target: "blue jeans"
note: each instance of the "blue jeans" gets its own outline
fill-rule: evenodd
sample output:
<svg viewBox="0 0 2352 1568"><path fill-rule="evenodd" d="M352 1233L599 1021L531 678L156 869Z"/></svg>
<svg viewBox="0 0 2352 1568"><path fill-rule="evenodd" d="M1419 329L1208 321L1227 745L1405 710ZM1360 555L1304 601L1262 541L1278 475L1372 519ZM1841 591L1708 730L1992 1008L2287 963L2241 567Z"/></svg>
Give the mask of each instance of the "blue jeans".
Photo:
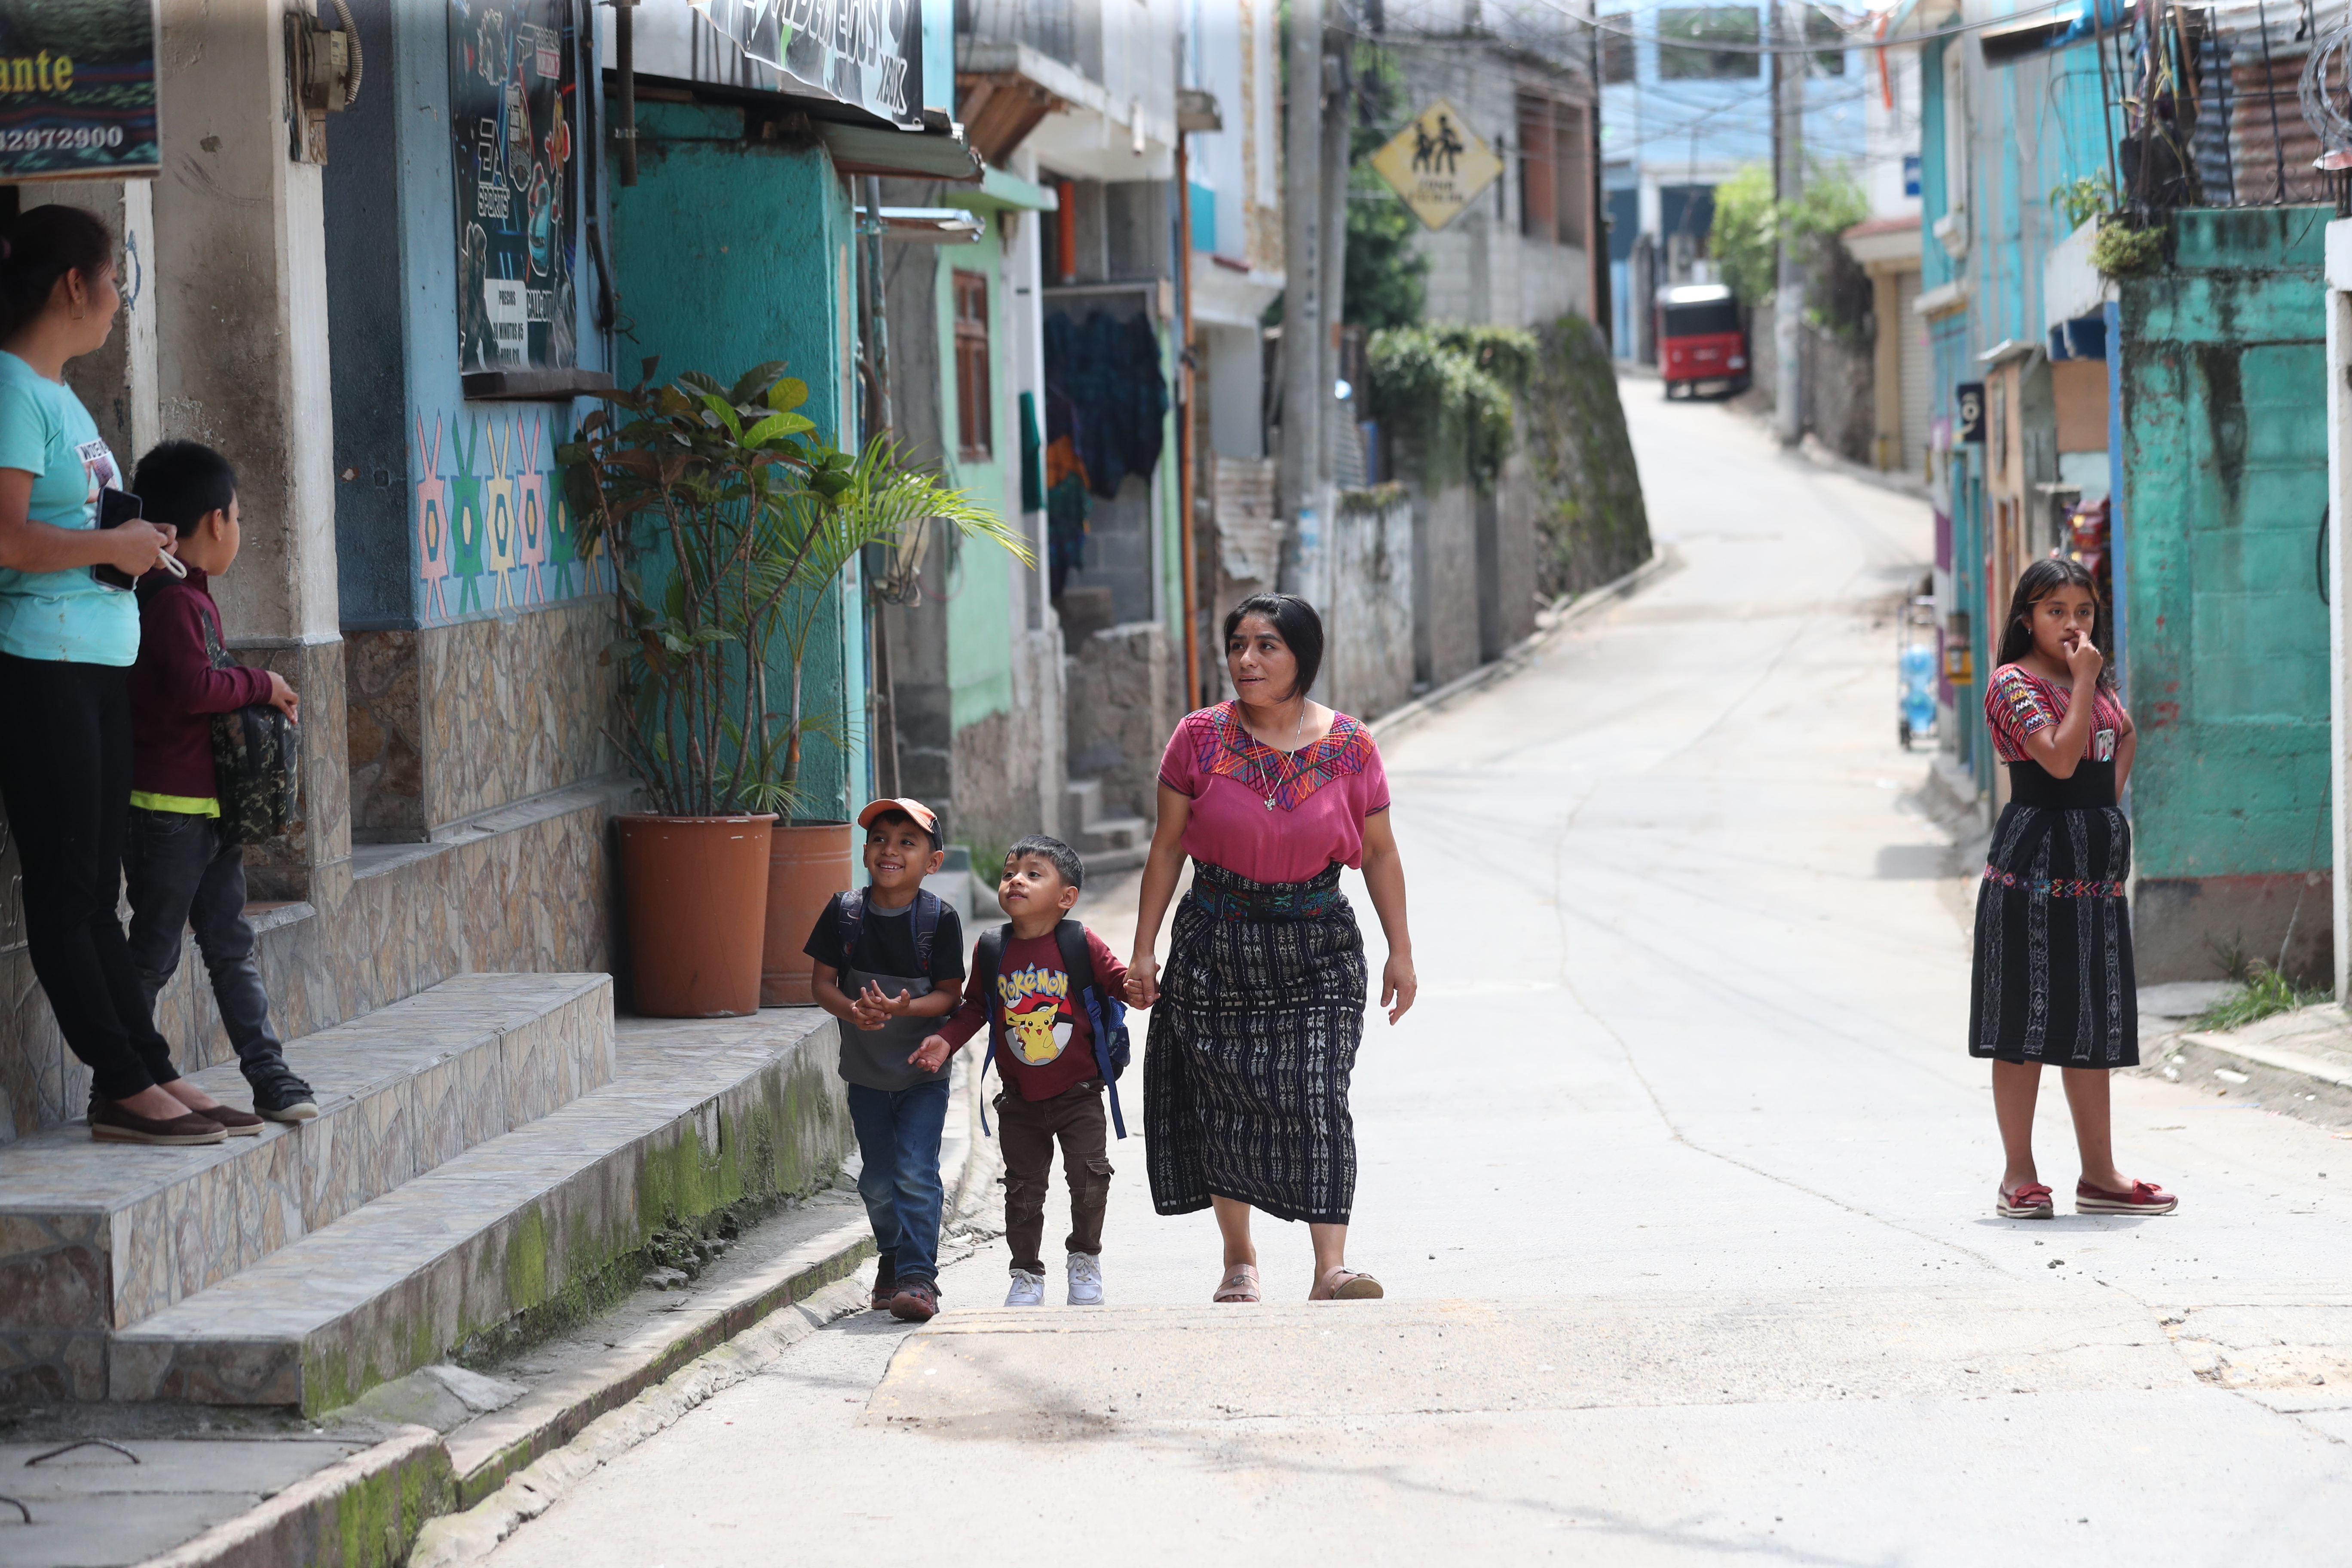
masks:
<svg viewBox="0 0 2352 1568"><path fill-rule="evenodd" d="M848 1107L864 1163L857 1188L868 1212L881 1263L880 1279L935 1280L944 1194L939 1162L950 1084L945 1078L893 1092L851 1084L847 1090Z"/></svg>

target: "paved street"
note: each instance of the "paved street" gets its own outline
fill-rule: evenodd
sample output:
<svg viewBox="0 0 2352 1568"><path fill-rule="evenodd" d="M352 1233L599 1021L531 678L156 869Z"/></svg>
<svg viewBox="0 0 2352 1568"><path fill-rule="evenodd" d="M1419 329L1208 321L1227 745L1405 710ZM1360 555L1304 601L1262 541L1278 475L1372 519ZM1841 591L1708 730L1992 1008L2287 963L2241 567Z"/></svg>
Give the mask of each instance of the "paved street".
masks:
<svg viewBox="0 0 2352 1568"><path fill-rule="evenodd" d="M1532 668L1402 737L1388 751L1424 989L1403 1025L1370 1024L1354 1088L1363 1170L1349 1258L1387 1282L1387 1302L1309 1307L1304 1229L1265 1227L1266 1308L1208 1308L1218 1261L1211 1220L1152 1215L1138 1143L1121 1145L1105 1259L1111 1309L1003 1314L1001 1242L944 1275L949 1313L919 1335L870 1313L842 1321L626 1456L512 1538L494 1560L511 1568L857 1561L1202 1563L1222 1547L1275 1561L1394 1562L1468 1549L1591 1562L1891 1563L2342 1562L2352 1514L2352 1143L2251 1105L2134 1075L2116 1081L2117 1150L2126 1167L2182 1194L2176 1216L2000 1222L1990 1207L2000 1163L1984 1067L1966 1058L1966 874L1919 800L1927 763L1895 744L1893 636L1881 609L1922 571L1930 545L1926 506L1776 454L1756 426L1716 405L1659 403L1654 382L1625 385L1655 531L1685 563L1630 602L1560 637ZM2044 1094L2041 1174L2065 1194L2076 1167L2055 1081Z"/></svg>

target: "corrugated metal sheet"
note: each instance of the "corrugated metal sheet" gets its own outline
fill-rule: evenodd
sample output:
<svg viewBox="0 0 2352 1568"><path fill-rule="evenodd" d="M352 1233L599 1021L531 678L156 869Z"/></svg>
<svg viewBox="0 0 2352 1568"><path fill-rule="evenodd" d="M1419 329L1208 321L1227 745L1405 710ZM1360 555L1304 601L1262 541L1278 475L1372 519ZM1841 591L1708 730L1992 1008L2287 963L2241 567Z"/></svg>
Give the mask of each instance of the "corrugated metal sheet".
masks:
<svg viewBox="0 0 2352 1568"><path fill-rule="evenodd" d="M1902 324L1898 353L1901 460L1906 472L1923 474L1931 412L1931 352L1928 322L1916 315L1913 308L1920 291L1920 273L1906 271L1897 280L1897 318Z"/></svg>

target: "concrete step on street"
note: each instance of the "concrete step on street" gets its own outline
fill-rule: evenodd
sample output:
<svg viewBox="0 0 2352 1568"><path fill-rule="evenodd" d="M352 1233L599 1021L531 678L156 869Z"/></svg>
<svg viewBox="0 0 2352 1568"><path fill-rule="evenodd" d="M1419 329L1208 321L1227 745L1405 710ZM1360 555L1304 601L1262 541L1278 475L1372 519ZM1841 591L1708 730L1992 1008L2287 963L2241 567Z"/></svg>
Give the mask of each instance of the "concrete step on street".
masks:
<svg viewBox="0 0 2352 1568"><path fill-rule="evenodd" d="M830 1176L845 1139L833 1093L834 1021L817 1009L785 1009L724 1025L623 1019L612 1080L539 1120L466 1151L235 1274L116 1333L109 1351L110 1397L331 1409L536 1310L584 1310L609 1289L638 1282L616 1274L665 1227L684 1225L744 1199L803 1191Z"/></svg>
<svg viewBox="0 0 2352 1568"><path fill-rule="evenodd" d="M190 1149L94 1142L85 1123L68 1123L0 1147L0 1396L104 1398L110 1337L262 1261L467 1150L541 1118L611 1079L614 1062L610 977L601 974L467 974L288 1046L289 1062L316 1090L320 1117L298 1127L271 1123L257 1135ZM223 1102L249 1108L251 1097L234 1062L193 1076Z"/></svg>

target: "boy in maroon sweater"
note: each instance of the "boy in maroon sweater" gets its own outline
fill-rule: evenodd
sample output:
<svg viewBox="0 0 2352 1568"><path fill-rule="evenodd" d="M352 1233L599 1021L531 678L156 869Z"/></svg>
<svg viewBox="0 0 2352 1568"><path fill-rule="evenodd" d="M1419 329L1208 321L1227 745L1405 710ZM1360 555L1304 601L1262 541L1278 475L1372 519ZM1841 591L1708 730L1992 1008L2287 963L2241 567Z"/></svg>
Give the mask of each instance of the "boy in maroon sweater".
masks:
<svg viewBox="0 0 2352 1568"><path fill-rule="evenodd" d="M1107 998L1124 992L1127 968L1092 931L1083 932L1093 975L1072 975L1066 970L1058 931L1080 892L1085 869L1078 855L1060 840L1033 835L1009 847L1000 885L999 903L1010 920L992 966L975 955L962 1007L909 1058L926 1070L937 1071L955 1050L986 1027L1000 1043L992 1048L1006 1086L995 1100L1004 1171L1007 1239L1012 1254L1008 1306L1042 1305L1044 1213L1055 1146L1059 1142L1070 1197L1072 1229L1066 1240L1067 1303L1102 1305L1101 1236L1113 1168L1108 1161L1103 1078L1082 993L1090 983Z"/></svg>
<svg viewBox="0 0 2352 1568"><path fill-rule="evenodd" d="M213 747L213 716L263 703L298 719L297 695L275 671L236 666L227 657L207 579L228 571L242 543L235 474L226 458L197 442L162 442L141 460L134 484L147 519L176 525L184 580L152 573L140 582L141 641L130 684L133 734L131 812L123 860L131 914L128 945L150 1005L175 970L189 927L206 964L224 1025L261 1116L291 1123L318 1114L312 1091L289 1067L269 1020L268 999L253 961L255 934L244 916L246 884L242 847L222 832Z"/></svg>

